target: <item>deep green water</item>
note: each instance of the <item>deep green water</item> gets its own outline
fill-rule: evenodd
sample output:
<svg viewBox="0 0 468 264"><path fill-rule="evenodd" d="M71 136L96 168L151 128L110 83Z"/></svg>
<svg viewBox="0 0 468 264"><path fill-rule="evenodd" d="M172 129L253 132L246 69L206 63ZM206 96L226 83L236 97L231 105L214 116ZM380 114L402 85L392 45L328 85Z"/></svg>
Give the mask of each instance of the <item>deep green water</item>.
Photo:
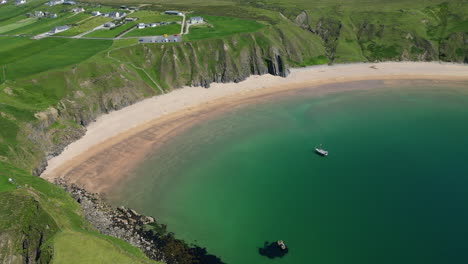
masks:
<svg viewBox="0 0 468 264"><path fill-rule="evenodd" d="M317 96L315 92L304 90L282 98L233 110L223 115L197 125L175 139L149 158L134 174L135 178L113 196L114 202L131 206L145 213L155 216L180 238L196 242L229 263L310 263L333 264L338 263L365 264L468 263L468 88L468 84L416 82L407 81L391 85L378 82L362 82L321 87L323 89L357 87L378 88L361 91L349 91ZM283 239L291 250L284 258L271 260L258 254L258 249L264 242ZM321 142L331 153L326 159L313 154L313 147Z"/></svg>

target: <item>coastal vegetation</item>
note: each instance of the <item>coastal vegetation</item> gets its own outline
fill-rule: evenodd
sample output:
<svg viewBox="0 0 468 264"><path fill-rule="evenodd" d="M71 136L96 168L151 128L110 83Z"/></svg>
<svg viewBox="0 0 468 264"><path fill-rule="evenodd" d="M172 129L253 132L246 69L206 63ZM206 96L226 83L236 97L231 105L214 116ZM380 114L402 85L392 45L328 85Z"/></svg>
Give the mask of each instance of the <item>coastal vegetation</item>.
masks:
<svg viewBox="0 0 468 264"><path fill-rule="evenodd" d="M69 144L83 135L87 125L100 115L129 105L145 98L187 85L199 85L207 87L213 82L239 82L253 74L270 74L286 76L292 67L331 63L390 61L440 61L468 63L468 6L464 0L448 1L365 1L359 0L345 1L272 0L262 1L206 1L182 0L150 2L131 15L140 19L109 30L95 31L85 36L109 38L104 40L51 37L35 40L30 37L50 31L54 26L69 25L73 28L58 34L64 36L74 36L96 27L109 18L91 18L90 10L117 10L120 4L140 4L135 0L100 0L111 7L94 7L90 0L85 13L73 14L64 6L46 7L43 1L35 0L19 7L10 3L0 6L0 36L0 63L0 226L1 234L0 245L0 260L33 259L38 263L59 262L65 258L80 263L93 263L93 258L111 263L117 257L120 263L153 263L137 249L120 240L101 235L84 219L79 204L60 188L32 175L40 175L47 163L47 159L58 154ZM140 22L144 23L181 21L182 17L162 15L163 10L180 10L188 12L187 17L201 16L206 20L205 24L191 26L182 43L138 44L138 39L111 39ZM175 34L181 31L179 23L157 28L130 31L126 36L142 36L148 34ZM57 11L58 17L54 19L27 18L25 14L36 10ZM81 251L71 251L79 244ZM28 248L22 247L26 240ZM8 182L11 177L15 183Z"/></svg>

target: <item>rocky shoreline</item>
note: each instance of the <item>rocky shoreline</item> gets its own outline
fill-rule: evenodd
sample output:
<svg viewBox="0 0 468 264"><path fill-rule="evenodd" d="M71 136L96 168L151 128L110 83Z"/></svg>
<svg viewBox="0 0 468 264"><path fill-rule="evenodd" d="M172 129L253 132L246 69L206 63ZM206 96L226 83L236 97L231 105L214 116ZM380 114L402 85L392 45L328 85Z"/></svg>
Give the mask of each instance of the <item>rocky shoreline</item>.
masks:
<svg viewBox="0 0 468 264"><path fill-rule="evenodd" d="M219 264L223 263L220 258L207 253L206 249L200 247L192 244L190 245L183 241L175 238L174 234L166 231L166 225L158 223L153 217L142 215L131 209L122 206L117 208L112 207L102 197L97 194L91 193L82 188L73 184L69 184L63 180L59 179L55 183L69 193L80 205L83 210L85 219L91 223L101 234L107 235L121 239L140 249L149 258L153 260L169 264L185 264L198 263Z"/></svg>

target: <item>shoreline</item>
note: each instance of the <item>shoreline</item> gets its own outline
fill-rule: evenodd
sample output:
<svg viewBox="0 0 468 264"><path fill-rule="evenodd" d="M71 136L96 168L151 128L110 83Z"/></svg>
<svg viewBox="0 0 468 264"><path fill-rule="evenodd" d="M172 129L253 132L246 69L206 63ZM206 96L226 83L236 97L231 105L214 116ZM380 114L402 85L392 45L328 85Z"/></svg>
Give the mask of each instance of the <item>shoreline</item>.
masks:
<svg viewBox="0 0 468 264"><path fill-rule="evenodd" d="M285 78L270 75L252 76L243 82L223 84L215 83L208 89L200 87L185 87L164 95L149 98L122 109L102 116L88 126L85 136L66 147L61 154L49 160L49 164L41 176L52 182L61 179L79 185L91 192L104 193L117 184L150 153L179 133L199 122L211 116L220 114L238 106L253 103L289 92L306 88L314 89L320 85L355 81L378 80L409 80L413 79L438 80L468 80L468 65L432 62L387 62L383 63L369 63L343 64L331 66L315 66L290 70L291 74Z"/></svg>

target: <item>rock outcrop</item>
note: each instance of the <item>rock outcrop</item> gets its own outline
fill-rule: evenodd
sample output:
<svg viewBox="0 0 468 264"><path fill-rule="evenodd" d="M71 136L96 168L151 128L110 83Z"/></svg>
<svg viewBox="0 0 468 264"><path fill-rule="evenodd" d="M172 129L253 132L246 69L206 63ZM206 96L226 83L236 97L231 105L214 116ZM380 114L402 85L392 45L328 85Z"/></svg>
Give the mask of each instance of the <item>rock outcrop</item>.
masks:
<svg viewBox="0 0 468 264"><path fill-rule="evenodd" d="M107 203L97 194L93 194L75 185L70 185L59 179L56 183L70 193L74 199L78 202L83 210L85 218L101 233L107 235L122 239L142 250L150 259L170 264L214 263L223 263L218 257L208 254L205 249L194 245L190 246L183 241L176 239L172 233L168 233L165 226L156 222L153 217L142 215L129 208L123 207L114 208Z"/></svg>

